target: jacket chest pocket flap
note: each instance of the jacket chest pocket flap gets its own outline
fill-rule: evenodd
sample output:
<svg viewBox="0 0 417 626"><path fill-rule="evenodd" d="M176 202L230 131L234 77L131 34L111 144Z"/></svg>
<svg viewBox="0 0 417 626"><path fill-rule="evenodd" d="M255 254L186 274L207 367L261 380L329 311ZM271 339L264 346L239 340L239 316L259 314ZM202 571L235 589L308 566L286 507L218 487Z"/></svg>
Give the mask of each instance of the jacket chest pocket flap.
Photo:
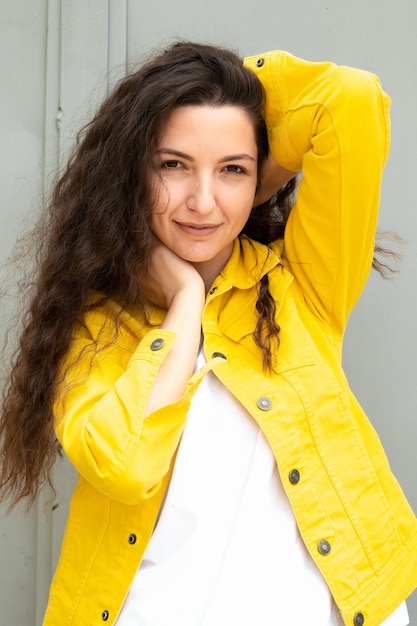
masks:
<svg viewBox="0 0 417 626"><path fill-rule="evenodd" d="M308 330L300 318L295 301L289 289L280 299L276 299L277 312L276 319L280 327L280 343L273 368L278 373L288 370L315 364L319 359L316 347ZM234 342L239 344L249 351L258 359L262 359L261 351L255 343L253 336L257 321L258 314L256 308L257 294L256 290L249 290L236 292L223 309L219 317L219 330Z"/></svg>

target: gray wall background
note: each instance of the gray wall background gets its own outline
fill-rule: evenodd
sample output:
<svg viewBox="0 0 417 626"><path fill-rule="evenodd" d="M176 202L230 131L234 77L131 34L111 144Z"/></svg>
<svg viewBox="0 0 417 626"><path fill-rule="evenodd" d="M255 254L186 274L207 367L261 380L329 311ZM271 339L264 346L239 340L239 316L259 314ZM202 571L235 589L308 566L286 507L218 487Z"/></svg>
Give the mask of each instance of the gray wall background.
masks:
<svg viewBox="0 0 417 626"><path fill-rule="evenodd" d="M417 406L415 353L417 346L416 304L417 300L417 203L415 198L417 127L417 5L414 0L269 0L262 4L232 0L149 2L135 0L0 0L0 223L0 255L3 260L10 253L16 236L34 216L75 134L116 79L125 73L127 66L149 50L178 36L227 45L247 55L279 47L313 60L327 60L367 68L378 74L392 99L392 148L384 180L379 229L394 230L406 240L399 274L389 283L372 275L349 324L344 353L345 368L353 388L384 443L393 468L413 506L417 510L416 459L417 439ZM57 498L48 504L41 502L27 516L20 512L0 519L0 624L10 626L41 626L51 576L55 566L74 479L73 470L64 462L57 466ZM417 623L417 595L412 596L408 604L412 623Z"/></svg>

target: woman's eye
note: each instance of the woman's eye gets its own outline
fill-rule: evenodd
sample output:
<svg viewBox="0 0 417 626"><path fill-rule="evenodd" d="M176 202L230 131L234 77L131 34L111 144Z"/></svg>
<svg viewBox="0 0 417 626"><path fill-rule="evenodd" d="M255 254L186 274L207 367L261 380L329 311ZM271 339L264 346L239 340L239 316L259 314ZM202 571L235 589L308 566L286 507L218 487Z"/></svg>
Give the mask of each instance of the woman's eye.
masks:
<svg viewBox="0 0 417 626"><path fill-rule="evenodd" d="M224 169L228 172L236 174L243 174L247 171L245 169L238 165L229 165Z"/></svg>
<svg viewBox="0 0 417 626"><path fill-rule="evenodd" d="M181 163L179 161L175 160L168 160L161 163L161 168L164 169L177 169L181 167Z"/></svg>

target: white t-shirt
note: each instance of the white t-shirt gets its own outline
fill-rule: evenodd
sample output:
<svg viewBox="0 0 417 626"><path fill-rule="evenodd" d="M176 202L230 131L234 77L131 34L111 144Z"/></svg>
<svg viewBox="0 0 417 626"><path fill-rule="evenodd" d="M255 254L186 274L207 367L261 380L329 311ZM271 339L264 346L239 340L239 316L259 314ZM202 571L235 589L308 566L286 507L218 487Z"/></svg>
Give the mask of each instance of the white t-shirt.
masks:
<svg viewBox="0 0 417 626"><path fill-rule="evenodd" d="M325 581L306 549L300 535L287 497L283 489L272 452L260 428L241 405L213 374L209 373L202 382L193 400L164 505L155 530L117 621L117 626L274 626L281 623L290 626L341 626L343 622ZM404 626L409 623L405 602L384 622L384 626ZM196 361L199 369L204 363L204 356L201 350Z"/></svg>

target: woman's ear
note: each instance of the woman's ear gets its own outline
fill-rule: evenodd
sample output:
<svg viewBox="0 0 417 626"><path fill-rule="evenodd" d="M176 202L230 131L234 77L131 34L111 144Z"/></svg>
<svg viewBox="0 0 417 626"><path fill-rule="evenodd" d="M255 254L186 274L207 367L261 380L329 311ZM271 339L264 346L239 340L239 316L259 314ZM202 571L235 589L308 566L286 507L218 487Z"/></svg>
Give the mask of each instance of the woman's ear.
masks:
<svg viewBox="0 0 417 626"><path fill-rule="evenodd" d="M262 166L260 181L254 200L254 207L262 204L268 200L286 183L297 175L297 172L290 171L282 166L269 154L267 159Z"/></svg>

